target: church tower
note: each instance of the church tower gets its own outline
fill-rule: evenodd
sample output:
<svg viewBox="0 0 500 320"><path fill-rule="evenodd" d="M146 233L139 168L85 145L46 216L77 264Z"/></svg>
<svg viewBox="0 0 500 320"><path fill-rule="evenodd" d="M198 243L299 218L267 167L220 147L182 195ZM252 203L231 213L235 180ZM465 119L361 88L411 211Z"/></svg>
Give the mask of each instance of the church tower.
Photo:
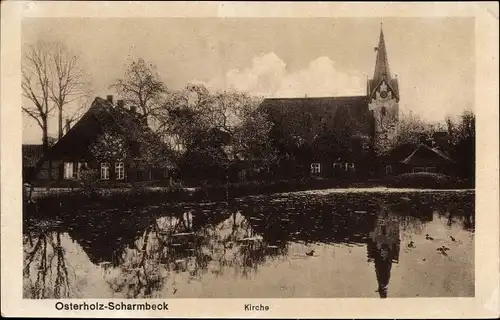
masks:
<svg viewBox="0 0 500 320"><path fill-rule="evenodd" d="M375 148L376 150L388 139L395 134L399 110L399 96L398 79L393 77L390 72L388 57L385 42L382 26L381 27L378 47L374 47L377 54L373 78L367 81L367 94L369 102L369 108L373 113L375 124Z"/></svg>

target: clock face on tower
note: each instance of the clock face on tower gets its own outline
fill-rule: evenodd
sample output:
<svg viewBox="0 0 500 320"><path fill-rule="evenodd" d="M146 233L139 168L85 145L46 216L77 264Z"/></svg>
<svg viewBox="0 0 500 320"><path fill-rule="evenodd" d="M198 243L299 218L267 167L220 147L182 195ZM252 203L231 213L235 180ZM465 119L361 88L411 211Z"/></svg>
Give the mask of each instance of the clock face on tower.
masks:
<svg viewBox="0 0 500 320"><path fill-rule="evenodd" d="M387 92L385 91L381 91L380 96L380 97L385 99L387 96Z"/></svg>

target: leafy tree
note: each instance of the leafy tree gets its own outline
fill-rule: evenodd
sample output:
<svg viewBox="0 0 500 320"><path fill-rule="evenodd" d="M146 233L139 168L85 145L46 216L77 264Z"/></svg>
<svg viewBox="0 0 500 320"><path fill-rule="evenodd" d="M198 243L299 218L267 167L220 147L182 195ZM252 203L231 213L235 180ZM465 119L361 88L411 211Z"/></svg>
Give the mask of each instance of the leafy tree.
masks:
<svg viewBox="0 0 500 320"><path fill-rule="evenodd" d="M424 139L431 138L435 131L439 130L439 126L434 126L427 123L417 116L411 114L407 115L402 115L399 120L396 127L395 133L386 139L380 140L375 146L376 155L384 155L389 153L396 148L400 146L411 145L416 145Z"/></svg>
<svg viewBox="0 0 500 320"><path fill-rule="evenodd" d="M446 119L448 131L449 139L452 149L452 157L457 161L458 165L459 175L474 182L475 174L475 142L476 136L475 119L475 115L471 110L467 110L462 113L457 121L453 121L450 117Z"/></svg>
<svg viewBox="0 0 500 320"><path fill-rule="evenodd" d="M166 85L164 83L161 79L154 64L147 62L144 59L140 58L129 64L124 76L122 79L118 79L111 87L116 89L118 93L127 103L132 104L138 107L143 116L144 121L149 124L149 121L157 109L162 105L162 101L167 91Z"/></svg>
<svg viewBox="0 0 500 320"><path fill-rule="evenodd" d="M162 121L161 130L163 136L170 142L172 147L182 154L180 161L185 173L203 176L203 179L217 178L221 179L228 174L229 167L237 160L250 161L258 159L264 162L273 159L273 154L269 138L270 122L268 122L264 114L258 111L261 99L237 92L209 92L203 85L189 85L182 90L172 93L160 113Z"/></svg>
<svg viewBox="0 0 500 320"><path fill-rule="evenodd" d="M93 156L98 162L103 163L112 163L122 161L126 159L129 154L126 145L126 137L122 134L117 133L110 130L106 130L101 137L90 146L90 150Z"/></svg>

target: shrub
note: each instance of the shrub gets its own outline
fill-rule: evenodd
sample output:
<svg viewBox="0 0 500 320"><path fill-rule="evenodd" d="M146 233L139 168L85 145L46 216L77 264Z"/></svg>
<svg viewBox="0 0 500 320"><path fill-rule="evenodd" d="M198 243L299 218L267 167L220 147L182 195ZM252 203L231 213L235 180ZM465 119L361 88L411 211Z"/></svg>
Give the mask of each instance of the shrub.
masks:
<svg viewBox="0 0 500 320"><path fill-rule="evenodd" d="M442 174L436 173L422 172L417 173L407 173L396 176L388 179L387 185L391 187L404 188L425 188L440 189L457 188L461 186L460 181L452 177Z"/></svg>
<svg viewBox="0 0 500 320"><path fill-rule="evenodd" d="M82 184L84 192L84 193L89 194L95 193L97 189L96 183L98 179L98 174L97 170L93 169L85 169L87 170L82 170L80 174L80 180Z"/></svg>

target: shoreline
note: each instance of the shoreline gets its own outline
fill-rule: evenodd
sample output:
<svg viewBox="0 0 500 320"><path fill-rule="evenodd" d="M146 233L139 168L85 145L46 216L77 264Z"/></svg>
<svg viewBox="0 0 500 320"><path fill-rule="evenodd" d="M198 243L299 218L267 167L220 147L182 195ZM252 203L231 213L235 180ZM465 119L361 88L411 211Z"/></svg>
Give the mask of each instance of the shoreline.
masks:
<svg viewBox="0 0 500 320"><path fill-rule="evenodd" d="M278 198L313 195L320 196L331 195L356 194L361 195L416 194L475 193L475 189L441 189L370 187L353 187L349 188L328 188L269 192L272 190L251 190L245 194L241 192L250 190L230 190L229 194L218 188L214 190L196 190L142 189L133 191L120 189L118 193L105 189L97 190L93 193L85 193L81 190L71 192L50 194L46 196L34 199L30 202L24 200L23 219L33 217L46 218L75 214L94 210L98 211L121 210L131 213L136 209L151 207L158 207L179 206L188 203L204 203L208 202L219 203L234 203L246 198L258 198L271 197Z"/></svg>

